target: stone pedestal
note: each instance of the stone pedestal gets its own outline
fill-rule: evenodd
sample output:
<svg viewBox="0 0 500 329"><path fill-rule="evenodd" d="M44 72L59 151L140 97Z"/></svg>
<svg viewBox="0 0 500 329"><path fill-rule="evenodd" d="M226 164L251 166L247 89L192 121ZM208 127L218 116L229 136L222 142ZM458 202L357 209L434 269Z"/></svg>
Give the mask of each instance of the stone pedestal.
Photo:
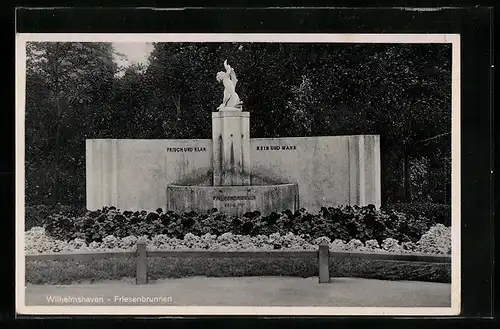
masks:
<svg viewBox="0 0 500 329"><path fill-rule="evenodd" d="M213 176L214 186L235 186L250 185L250 157L249 112L244 112L239 109L233 108L224 108L216 112L212 112L213 170Z"/></svg>

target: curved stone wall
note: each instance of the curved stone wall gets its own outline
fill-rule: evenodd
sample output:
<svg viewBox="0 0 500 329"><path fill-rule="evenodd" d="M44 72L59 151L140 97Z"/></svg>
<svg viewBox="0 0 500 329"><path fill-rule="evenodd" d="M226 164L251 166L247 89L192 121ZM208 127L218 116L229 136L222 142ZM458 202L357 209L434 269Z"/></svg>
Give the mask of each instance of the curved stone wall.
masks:
<svg viewBox="0 0 500 329"><path fill-rule="evenodd" d="M250 161L251 184L239 183L234 185L261 186L295 183L299 185L300 206L312 212L317 212L322 207L345 205L362 205L373 204L379 208L381 201L380 137L375 135L360 135L356 136L288 137L271 139L255 138L250 139L250 155L244 157ZM93 210L108 206L114 206L120 209L133 211L140 210L154 211L159 208L166 209L165 188L169 185L199 185L206 186L221 185L213 182L212 175L217 177L213 167L213 143L212 139L194 140L94 140L86 140L86 178L87 208Z"/></svg>
<svg viewBox="0 0 500 329"><path fill-rule="evenodd" d="M204 213L213 208L220 210L229 215L240 216L247 212L257 210L266 215L274 211L279 212L285 210L295 211L299 209L299 205L298 184L289 184L266 185L248 186L197 186L167 185L166 193L167 195L167 202L166 209L175 212L181 212L194 211L198 213Z"/></svg>

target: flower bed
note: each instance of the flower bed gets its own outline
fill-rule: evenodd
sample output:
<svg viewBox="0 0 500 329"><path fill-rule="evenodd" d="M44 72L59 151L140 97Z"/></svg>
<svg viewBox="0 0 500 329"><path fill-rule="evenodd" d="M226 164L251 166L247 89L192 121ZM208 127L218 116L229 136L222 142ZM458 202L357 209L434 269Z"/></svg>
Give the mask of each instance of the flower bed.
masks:
<svg viewBox="0 0 500 329"><path fill-rule="evenodd" d="M207 233L201 236L197 236L191 233L186 234L182 239L161 234L150 237L142 236L146 243L147 248L151 250L187 250L191 249L218 250L316 250L321 241L327 241L331 251L360 251L439 254L451 254L451 230L442 224L438 224L425 233L420 240L415 243L411 242L400 242L392 238L386 238L380 244L374 239L363 242L357 239L353 239L348 242L338 239L332 241L327 237L320 237L312 239L306 235L299 236L289 232L285 234L273 233L267 236L263 235L252 236L229 233L224 233L218 236ZM134 250L139 236L128 236L121 238L110 235L106 236L100 242L94 241L87 243L84 239L76 238L69 241L57 240L47 235L44 228L35 227L25 233L25 252L30 253L37 253L87 251L107 251Z"/></svg>
<svg viewBox="0 0 500 329"><path fill-rule="evenodd" d="M43 227L34 227L25 232L25 250L27 254L88 251L122 251L135 250L137 239L143 237L149 250L187 250L191 249L214 250L316 250L323 239L327 241L331 251L360 251L441 254L451 254L451 229L426 218L391 211L381 211L371 207L353 207L323 208L318 214L311 214L304 210L261 216L258 212L248 213L241 218L229 217L215 211L205 214L186 213L182 214L155 212L121 212L111 207L96 211L81 213L58 213L47 216ZM273 259L255 258L161 258L149 257L148 262L148 276L152 279L194 276L224 277L247 276L295 276L304 277L317 276L317 261L312 259L294 258ZM26 261L26 282L37 284L63 284L85 281L116 280L135 276L135 261L131 259L111 258L89 261ZM438 282L451 282L451 264L431 263L427 264L407 262L355 259L336 259L332 257L330 264L330 273L335 277L352 277L391 280L414 280Z"/></svg>
<svg viewBox="0 0 500 329"><path fill-rule="evenodd" d="M432 226L436 224L434 220L430 220L424 217L387 210L379 210L372 206L352 207L323 208L317 213L310 213L303 209L296 212L285 211L280 214L274 213L264 217L258 212L247 213L239 218L227 216L215 210L205 214L188 213L178 214L171 212L163 213L160 208L155 212L142 211L138 212L125 211L121 212L112 207L106 207L101 210L87 212L83 215L77 215L58 213L48 216L44 223L48 235L56 239L68 242L77 239L82 239L88 244L93 242L102 243L105 238L112 235L119 239L131 236L146 236L151 239L158 235L163 235L181 240L188 234L201 237L220 236L226 233L252 237L277 235L284 236L291 233L296 237L301 237L309 243L313 243L314 239L325 237L331 241L340 240L345 241L358 240L365 245L367 241L374 240L381 246L387 239L394 239L400 242L402 248L412 248ZM375 244L370 242L368 247L372 248Z"/></svg>
<svg viewBox="0 0 500 329"><path fill-rule="evenodd" d="M316 250L322 240L328 241L331 251L415 252L434 254L449 254L451 248L450 229L440 224L428 230L417 243L405 242L401 243L391 238L386 239L380 244L375 240L369 240L364 243L359 240L352 240L347 243L341 240L330 241L327 237L319 237L309 242L304 238L290 233L282 235L276 233L268 236L249 236L226 233L219 236L207 234L199 237L189 233L181 239L158 235L146 239L147 248L151 250L185 250L193 249L216 250L298 250ZM306 277L317 276L317 261L309 258L286 257L279 259L251 258L166 258L148 257L148 275L151 279L172 278L192 276L226 277L249 276L291 276ZM118 280L135 275L135 259L110 258L90 261L30 261L26 263L26 282L37 284L66 284L85 281ZM427 264L399 261L368 260L362 259L336 259L332 257L330 264L330 272L333 277L352 277L388 280L413 280L450 283L451 278L451 264L431 263ZM132 236L120 238L108 235L100 242L92 242L88 244L85 240L77 238L70 241L57 240L47 235L43 228L37 227L25 232L25 250L27 254L59 252L134 250L138 237Z"/></svg>

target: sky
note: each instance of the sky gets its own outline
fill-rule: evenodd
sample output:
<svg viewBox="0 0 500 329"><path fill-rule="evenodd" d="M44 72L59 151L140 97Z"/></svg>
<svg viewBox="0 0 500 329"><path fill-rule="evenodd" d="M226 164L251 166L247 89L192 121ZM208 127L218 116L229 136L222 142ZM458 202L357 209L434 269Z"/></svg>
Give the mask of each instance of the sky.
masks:
<svg viewBox="0 0 500 329"><path fill-rule="evenodd" d="M119 66L123 66L125 67L134 64L142 64L147 65L147 60L149 55L153 49L153 45L150 43L128 43L118 42L112 44L115 50L119 53L123 54L126 57L123 59L115 58L115 60Z"/></svg>

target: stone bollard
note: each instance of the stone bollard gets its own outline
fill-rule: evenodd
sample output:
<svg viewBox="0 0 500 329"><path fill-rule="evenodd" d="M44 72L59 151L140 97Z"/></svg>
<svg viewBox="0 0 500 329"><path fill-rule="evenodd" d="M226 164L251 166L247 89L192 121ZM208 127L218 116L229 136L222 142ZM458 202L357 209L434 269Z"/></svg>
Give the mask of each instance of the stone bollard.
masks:
<svg viewBox="0 0 500 329"><path fill-rule="evenodd" d="M136 270L136 284L146 284L147 282L147 260L146 247L146 243L143 239L139 239L137 243L137 247Z"/></svg>
<svg viewBox="0 0 500 329"><path fill-rule="evenodd" d="M329 266L329 246L327 242L326 241L322 241L319 246L318 257L319 279L319 283L329 283L330 281Z"/></svg>

